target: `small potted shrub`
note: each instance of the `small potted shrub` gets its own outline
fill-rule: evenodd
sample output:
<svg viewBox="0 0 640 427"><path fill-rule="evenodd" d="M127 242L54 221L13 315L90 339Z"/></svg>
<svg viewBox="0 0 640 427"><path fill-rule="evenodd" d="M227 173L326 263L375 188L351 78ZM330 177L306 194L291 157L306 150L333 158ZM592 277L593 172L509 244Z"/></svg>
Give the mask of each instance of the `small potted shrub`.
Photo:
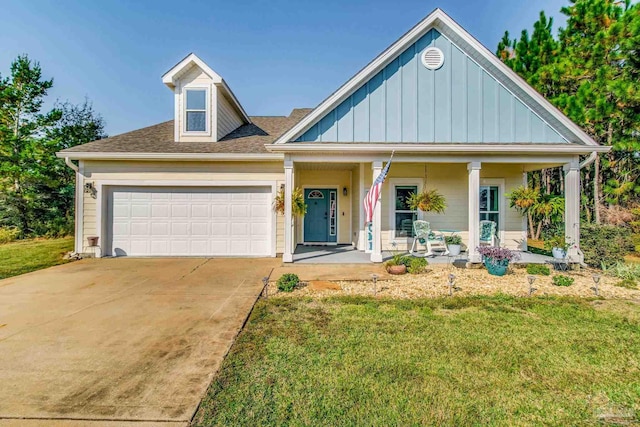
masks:
<svg viewBox="0 0 640 427"><path fill-rule="evenodd" d="M556 235L545 241L545 249L551 250L552 254L555 259L565 259L570 243L563 235Z"/></svg>
<svg viewBox="0 0 640 427"><path fill-rule="evenodd" d="M446 236L445 239L446 244L449 250L450 255L455 256L459 255L461 252L461 248L462 240L461 236L457 235L452 235L450 236Z"/></svg>
<svg viewBox="0 0 640 427"><path fill-rule="evenodd" d="M385 264L386 270L391 274L395 275L399 275L406 274L407 271L406 260L404 256L400 254L396 254L389 260Z"/></svg>
<svg viewBox="0 0 640 427"><path fill-rule="evenodd" d="M476 248L483 258L483 263L490 275L503 276L506 272L509 266L509 262L518 259L517 253L508 249L495 246L481 246Z"/></svg>

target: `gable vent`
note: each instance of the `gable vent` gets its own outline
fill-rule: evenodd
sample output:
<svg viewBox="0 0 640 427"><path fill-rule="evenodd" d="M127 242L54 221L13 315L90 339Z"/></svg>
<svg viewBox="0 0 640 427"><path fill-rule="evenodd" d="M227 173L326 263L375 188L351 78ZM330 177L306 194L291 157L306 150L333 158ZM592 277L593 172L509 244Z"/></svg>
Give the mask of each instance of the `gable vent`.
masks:
<svg viewBox="0 0 640 427"><path fill-rule="evenodd" d="M444 55L442 51L438 48L434 47L429 47L422 52L421 57L422 62L425 67L432 70L437 70L443 65L444 61Z"/></svg>

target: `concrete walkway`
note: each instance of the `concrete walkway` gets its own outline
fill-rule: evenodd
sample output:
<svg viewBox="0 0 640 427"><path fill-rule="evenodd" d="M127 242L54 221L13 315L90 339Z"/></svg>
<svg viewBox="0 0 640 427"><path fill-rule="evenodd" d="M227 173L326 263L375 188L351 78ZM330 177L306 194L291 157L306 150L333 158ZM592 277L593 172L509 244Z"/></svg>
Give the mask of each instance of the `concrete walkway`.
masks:
<svg viewBox="0 0 640 427"><path fill-rule="evenodd" d="M25 426L132 425L131 421L147 421L139 425L186 425L251 309L262 288L261 279L281 262L277 259L186 259L109 259L80 261L0 281L0 426Z"/></svg>

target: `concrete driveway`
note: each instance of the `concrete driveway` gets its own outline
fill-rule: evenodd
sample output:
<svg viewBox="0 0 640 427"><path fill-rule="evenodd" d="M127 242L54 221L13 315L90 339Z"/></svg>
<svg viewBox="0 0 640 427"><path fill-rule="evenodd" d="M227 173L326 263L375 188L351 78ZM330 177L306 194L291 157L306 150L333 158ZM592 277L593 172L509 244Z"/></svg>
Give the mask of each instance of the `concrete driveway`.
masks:
<svg viewBox="0 0 640 427"><path fill-rule="evenodd" d="M280 262L275 259L109 259L80 261L0 281L0 425L40 425L44 419L86 422L92 420L143 421L154 423L174 421L182 424L189 420L260 292L262 285L261 280Z"/></svg>

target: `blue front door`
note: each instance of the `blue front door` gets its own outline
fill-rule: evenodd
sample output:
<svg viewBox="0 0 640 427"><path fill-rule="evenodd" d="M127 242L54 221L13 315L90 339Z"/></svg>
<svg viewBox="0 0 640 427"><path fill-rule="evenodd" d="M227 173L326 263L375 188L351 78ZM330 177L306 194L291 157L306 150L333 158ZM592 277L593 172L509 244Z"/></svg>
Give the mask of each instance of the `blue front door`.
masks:
<svg viewBox="0 0 640 427"><path fill-rule="evenodd" d="M335 190L323 189L305 189L305 202L307 205L307 212L304 218L304 242L311 243L328 243L337 241L337 195Z"/></svg>

